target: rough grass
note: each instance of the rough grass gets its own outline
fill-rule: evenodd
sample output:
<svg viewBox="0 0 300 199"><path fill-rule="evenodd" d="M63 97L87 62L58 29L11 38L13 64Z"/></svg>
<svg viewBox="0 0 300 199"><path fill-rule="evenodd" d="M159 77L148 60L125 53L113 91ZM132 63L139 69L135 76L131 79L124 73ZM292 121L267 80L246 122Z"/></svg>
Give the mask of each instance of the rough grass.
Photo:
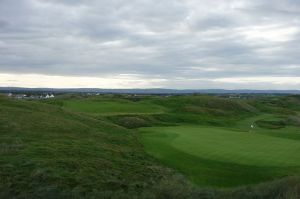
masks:
<svg viewBox="0 0 300 199"><path fill-rule="evenodd" d="M53 196L53 198L66 196L70 198L74 196L79 197L89 196L112 192L131 190L137 194L142 190L152 186L162 178L168 176L168 171L153 161L146 155L137 139L136 133L106 122L81 114L66 111L58 107L36 102L31 102L10 100L0 97L0 193L11 196L6 198L17 197L24 198L41 197L41 198Z"/></svg>
<svg viewBox="0 0 300 199"><path fill-rule="evenodd" d="M277 129L284 128L286 125L285 121L281 120L259 120L255 122L256 125L262 128L273 129Z"/></svg>

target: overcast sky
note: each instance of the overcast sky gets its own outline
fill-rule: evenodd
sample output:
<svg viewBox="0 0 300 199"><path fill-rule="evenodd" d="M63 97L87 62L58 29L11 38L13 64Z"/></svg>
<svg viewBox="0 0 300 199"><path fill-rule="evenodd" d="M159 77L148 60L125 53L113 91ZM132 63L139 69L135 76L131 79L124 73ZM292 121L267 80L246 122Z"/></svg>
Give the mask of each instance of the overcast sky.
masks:
<svg viewBox="0 0 300 199"><path fill-rule="evenodd" d="M256 89L300 89L300 0L134 0L0 0L0 86L47 87L139 88L216 88L237 89L241 88Z"/></svg>

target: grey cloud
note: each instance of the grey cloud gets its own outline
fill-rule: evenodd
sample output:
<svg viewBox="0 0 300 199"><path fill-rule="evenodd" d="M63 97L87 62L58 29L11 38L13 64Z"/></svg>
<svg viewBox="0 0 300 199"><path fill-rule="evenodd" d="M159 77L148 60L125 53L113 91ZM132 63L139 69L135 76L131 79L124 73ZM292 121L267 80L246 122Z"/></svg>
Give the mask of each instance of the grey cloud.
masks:
<svg viewBox="0 0 300 199"><path fill-rule="evenodd" d="M299 47L300 35L300 6L299 1L293 0L286 1L282 0L269 1L265 0L221 1L191 0L183 1L135 0L131 2L119 0L110 1L80 0L73 1L69 0L26 0L20 1L0 0L0 73L36 73L52 75L101 76L108 75L133 74L170 80L178 78L190 79L197 78L209 78L213 79L227 77L292 76L299 77L300 73ZM270 34L270 30L273 35L273 40L268 40L267 36L261 38L261 34ZM189 80L186 84L180 81L177 83L189 88ZM297 29L298 33L288 32L289 28ZM207 87L215 86L207 81ZM264 29L257 32L256 27ZM249 38L243 32L249 33Z"/></svg>

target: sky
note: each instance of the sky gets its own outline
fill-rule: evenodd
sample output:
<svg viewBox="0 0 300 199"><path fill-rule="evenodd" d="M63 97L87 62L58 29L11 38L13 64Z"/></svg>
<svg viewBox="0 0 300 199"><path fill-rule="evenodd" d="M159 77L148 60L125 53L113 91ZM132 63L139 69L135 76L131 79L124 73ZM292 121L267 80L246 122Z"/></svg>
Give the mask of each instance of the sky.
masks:
<svg viewBox="0 0 300 199"><path fill-rule="evenodd" d="M64 88L155 88L200 89L218 88L229 89L300 89L300 0L155 0L12 0L0 0L0 86Z"/></svg>

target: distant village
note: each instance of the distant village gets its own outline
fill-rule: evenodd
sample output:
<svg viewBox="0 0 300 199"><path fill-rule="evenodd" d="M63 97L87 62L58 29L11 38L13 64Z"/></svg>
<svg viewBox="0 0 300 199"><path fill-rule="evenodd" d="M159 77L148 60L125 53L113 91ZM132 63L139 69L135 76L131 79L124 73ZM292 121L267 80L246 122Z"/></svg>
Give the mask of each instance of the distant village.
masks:
<svg viewBox="0 0 300 199"><path fill-rule="evenodd" d="M12 98L19 99L52 99L60 96L64 94L76 95L85 96L103 96L101 95L110 96L121 96L129 98L135 98L137 99L143 97L151 96L155 95L163 97L169 97L179 95L204 95L200 93L128 93L98 92L55 92L55 96L53 92L49 91L42 91L34 92L17 90L16 92L8 90L3 92L0 91L0 93L2 93ZM213 94L210 93L205 95L214 95L223 98L228 98L233 100L246 99L256 98L260 96L272 96L281 95L279 94L273 94L267 93L269 94L260 93L250 94L252 93L246 94L248 93L219 93Z"/></svg>
<svg viewBox="0 0 300 199"><path fill-rule="evenodd" d="M7 96L10 97L18 99L46 99L55 98L54 94L49 93L43 94L19 94L7 93Z"/></svg>

